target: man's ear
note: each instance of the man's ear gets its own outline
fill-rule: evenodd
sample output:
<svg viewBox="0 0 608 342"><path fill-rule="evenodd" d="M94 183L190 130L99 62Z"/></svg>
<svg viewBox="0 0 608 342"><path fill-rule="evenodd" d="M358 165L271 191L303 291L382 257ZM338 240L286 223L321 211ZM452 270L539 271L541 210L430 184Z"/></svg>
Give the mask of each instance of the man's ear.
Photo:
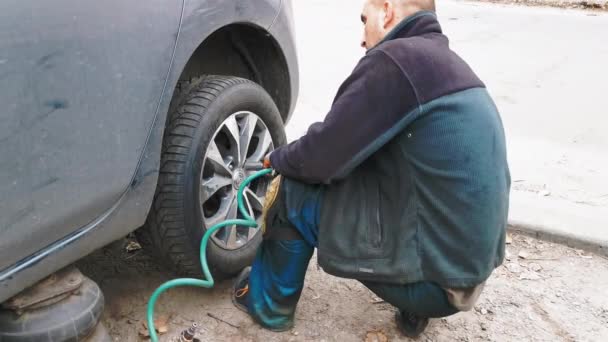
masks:
<svg viewBox="0 0 608 342"><path fill-rule="evenodd" d="M393 4L391 0L387 0L383 2L383 10L385 14L383 25L385 29L390 26L395 16L395 9Z"/></svg>

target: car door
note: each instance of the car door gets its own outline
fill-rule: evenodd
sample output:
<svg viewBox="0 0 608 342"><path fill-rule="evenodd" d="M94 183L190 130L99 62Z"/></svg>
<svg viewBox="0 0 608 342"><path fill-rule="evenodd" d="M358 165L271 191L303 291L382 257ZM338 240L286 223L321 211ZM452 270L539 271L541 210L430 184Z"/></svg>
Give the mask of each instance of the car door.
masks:
<svg viewBox="0 0 608 342"><path fill-rule="evenodd" d="M182 9L182 0L52 0L1 0L0 6L0 270L43 249L50 244L74 232L111 208L128 186L135 171L163 91L174 51Z"/></svg>

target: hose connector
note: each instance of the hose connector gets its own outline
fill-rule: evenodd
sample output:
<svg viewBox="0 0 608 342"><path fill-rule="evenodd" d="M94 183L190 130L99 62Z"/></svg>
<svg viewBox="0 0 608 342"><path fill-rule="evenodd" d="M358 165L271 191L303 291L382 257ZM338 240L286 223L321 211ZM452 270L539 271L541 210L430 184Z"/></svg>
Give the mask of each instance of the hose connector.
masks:
<svg viewBox="0 0 608 342"><path fill-rule="evenodd" d="M196 335L198 331L198 324L193 322L192 326L187 329L183 330L180 336L179 342L191 342L198 341L198 339L196 339Z"/></svg>

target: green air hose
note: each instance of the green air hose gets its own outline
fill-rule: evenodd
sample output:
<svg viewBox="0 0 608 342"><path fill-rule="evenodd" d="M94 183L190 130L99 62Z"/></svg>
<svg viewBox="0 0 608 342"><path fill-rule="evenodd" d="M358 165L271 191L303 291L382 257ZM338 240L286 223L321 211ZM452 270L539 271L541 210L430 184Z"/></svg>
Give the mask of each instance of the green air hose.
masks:
<svg viewBox="0 0 608 342"><path fill-rule="evenodd" d="M175 287L184 286L193 286L207 288L212 288L214 285L214 280L210 272L209 267L207 262L206 251L208 241L211 235L218 230L224 227L234 225L253 227L257 227L257 222L247 212L244 204L243 193L246 187L254 180L271 173L272 169L265 169L256 173L244 180L239 189L237 195L237 199L238 207L244 219L238 219L228 220L217 224L209 228L203 236L200 246L200 259L205 279L182 278L169 281L163 284L154 291L148 303L147 310L147 323L150 336L152 342L159 342L155 329L154 322L154 307L157 300L160 295L167 290Z"/></svg>

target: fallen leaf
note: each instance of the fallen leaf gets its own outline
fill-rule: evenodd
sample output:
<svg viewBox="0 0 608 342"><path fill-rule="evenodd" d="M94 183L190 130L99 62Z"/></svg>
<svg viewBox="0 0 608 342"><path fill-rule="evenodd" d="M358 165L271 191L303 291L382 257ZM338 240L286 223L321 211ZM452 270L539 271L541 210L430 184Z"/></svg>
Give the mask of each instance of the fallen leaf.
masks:
<svg viewBox="0 0 608 342"><path fill-rule="evenodd" d="M159 334L163 334L167 332L168 332L168 324L169 318L170 317L161 315L156 319L154 321L155 327Z"/></svg>
<svg viewBox="0 0 608 342"><path fill-rule="evenodd" d="M135 241L131 241L126 245L125 250L130 253L142 249L141 245L137 242Z"/></svg>
<svg viewBox="0 0 608 342"><path fill-rule="evenodd" d="M155 329L158 334L164 334L168 332L169 331L168 326L169 317L167 316L161 315L154 320L154 325ZM144 337L150 337L148 329L147 322L142 322L143 329L140 329L139 334L143 336Z"/></svg>
<svg viewBox="0 0 608 342"><path fill-rule="evenodd" d="M150 337L150 335L148 329L144 323L144 327L141 327L138 331L139 335L143 337Z"/></svg>
<svg viewBox="0 0 608 342"><path fill-rule="evenodd" d="M365 342L388 342L388 338L387 337L382 331L371 331L366 334L366 337Z"/></svg>

